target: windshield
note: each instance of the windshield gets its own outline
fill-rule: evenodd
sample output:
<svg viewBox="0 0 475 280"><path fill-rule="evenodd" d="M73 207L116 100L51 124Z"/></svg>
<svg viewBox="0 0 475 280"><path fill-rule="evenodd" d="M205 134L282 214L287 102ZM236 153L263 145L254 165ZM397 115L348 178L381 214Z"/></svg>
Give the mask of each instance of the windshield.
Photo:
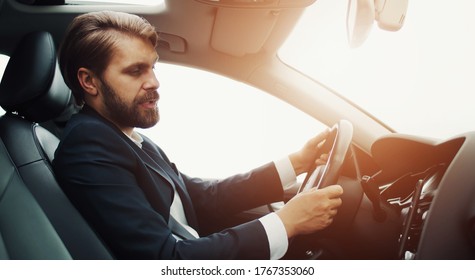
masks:
<svg viewBox="0 0 475 280"><path fill-rule="evenodd" d="M469 0L444 1L440 0L409 0L409 5L404 26L397 33L380 30L375 23L366 42L358 48L353 49L349 47L346 35L346 18L348 1L320 0L308 8L291 36L279 53L282 60L340 93L394 129L398 132L438 138L447 138L463 132L475 130L475 112L471 98L475 90L474 76L475 54L475 18L473 14L475 7L475 1Z"/></svg>

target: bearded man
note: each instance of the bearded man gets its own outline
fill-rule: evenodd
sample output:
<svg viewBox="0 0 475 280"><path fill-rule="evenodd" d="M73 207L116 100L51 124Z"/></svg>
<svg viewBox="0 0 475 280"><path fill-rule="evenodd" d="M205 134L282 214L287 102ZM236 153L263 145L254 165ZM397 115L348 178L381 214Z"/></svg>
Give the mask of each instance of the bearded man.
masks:
<svg viewBox="0 0 475 280"><path fill-rule="evenodd" d="M328 227L341 203L342 187L335 185L323 189L303 192L292 199L280 210L253 221L202 237L200 229L219 214L225 216L283 199L283 186L314 164L319 145L325 139L326 133L322 133L311 139L298 151L278 162L272 162L246 173L221 180L205 180L188 176L180 172L157 145L133 129L151 127L159 121L158 94L159 83L153 69L159 58L156 50L158 38L155 28L142 18L126 13L104 11L80 15L72 21L59 51L59 64L66 83L71 89L78 104L84 107L69 120L54 158L53 167L59 183L69 198L104 241L117 259L278 259L284 255L288 246L288 239L296 235L309 233ZM317 159L320 164L324 159Z"/></svg>

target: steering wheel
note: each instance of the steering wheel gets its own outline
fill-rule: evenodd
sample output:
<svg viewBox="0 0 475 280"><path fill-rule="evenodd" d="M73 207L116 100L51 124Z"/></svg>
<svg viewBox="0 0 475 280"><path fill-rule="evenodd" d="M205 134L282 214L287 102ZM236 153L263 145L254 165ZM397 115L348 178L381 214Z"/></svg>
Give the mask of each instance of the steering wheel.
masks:
<svg viewBox="0 0 475 280"><path fill-rule="evenodd" d="M353 126L348 120L341 120L332 127L322 147L321 147L316 159L320 157L323 153L328 153L328 159L325 165L318 166L314 165L307 173L306 177L301 186L298 192L299 193L311 188L322 188L331 185L336 184L345 158L352 140L353 132Z"/></svg>

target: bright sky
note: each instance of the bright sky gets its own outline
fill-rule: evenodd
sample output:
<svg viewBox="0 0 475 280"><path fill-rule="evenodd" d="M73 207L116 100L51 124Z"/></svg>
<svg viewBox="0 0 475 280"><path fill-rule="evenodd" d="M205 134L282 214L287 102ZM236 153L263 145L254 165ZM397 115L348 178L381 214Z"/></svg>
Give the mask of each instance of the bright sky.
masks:
<svg viewBox="0 0 475 280"><path fill-rule="evenodd" d="M346 96L383 121L400 132L440 138L446 138L462 132L475 130L475 114L472 98L475 92L474 73L475 51L475 0L409 0L409 7L404 28L397 32L382 31L375 25L366 43L358 49L349 49L346 37L346 20L347 0L318 0L307 12L306 16L301 21L302 28L297 28L292 41L282 50L281 55L286 61Z"/></svg>

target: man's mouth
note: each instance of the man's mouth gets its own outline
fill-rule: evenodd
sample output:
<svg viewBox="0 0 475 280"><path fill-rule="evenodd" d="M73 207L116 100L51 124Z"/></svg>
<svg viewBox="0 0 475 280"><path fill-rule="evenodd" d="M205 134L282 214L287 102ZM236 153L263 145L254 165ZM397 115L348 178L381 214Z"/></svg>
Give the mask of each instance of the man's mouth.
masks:
<svg viewBox="0 0 475 280"><path fill-rule="evenodd" d="M147 109L154 109L157 107L157 103L159 99L159 97L158 93L152 93L151 96L145 97L139 104L143 107Z"/></svg>
<svg viewBox="0 0 475 280"><path fill-rule="evenodd" d="M157 107L157 101L159 100L148 100L150 101L143 102L140 104L144 107L148 109L153 109Z"/></svg>

